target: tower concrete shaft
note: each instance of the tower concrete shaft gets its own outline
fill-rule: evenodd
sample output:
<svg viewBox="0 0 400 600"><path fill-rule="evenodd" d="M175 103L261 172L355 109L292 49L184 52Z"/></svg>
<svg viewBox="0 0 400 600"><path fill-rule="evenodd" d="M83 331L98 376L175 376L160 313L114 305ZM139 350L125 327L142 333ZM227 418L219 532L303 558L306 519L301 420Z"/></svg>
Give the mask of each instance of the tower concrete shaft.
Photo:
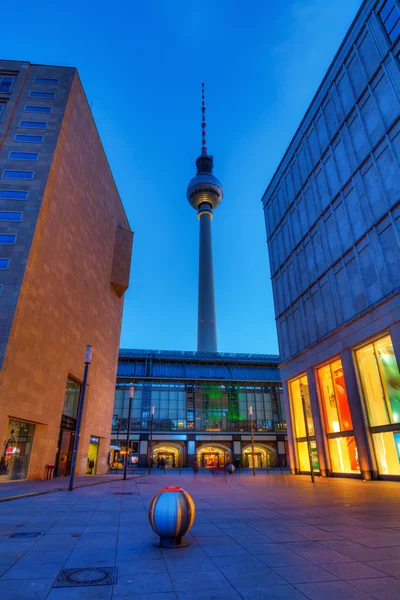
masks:
<svg viewBox="0 0 400 600"><path fill-rule="evenodd" d="M205 116L206 110L204 98L204 84L202 84L202 140L201 153L196 162L197 171L196 175L189 183L187 190L187 198L190 204L197 212L200 225L199 272L198 305L198 323L197 350L204 352L218 352L217 342L216 319L212 246L211 221L213 217L213 210L217 208L223 199L223 192L221 183L213 174L213 157L207 153L206 138L206 121Z"/></svg>
<svg viewBox="0 0 400 600"><path fill-rule="evenodd" d="M211 210L199 213L200 229L199 260L199 277L198 300L198 321L197 350L205 352L218 352L214 285L213 258L212 251L212 231L211 226L212 214Z"/></svg>

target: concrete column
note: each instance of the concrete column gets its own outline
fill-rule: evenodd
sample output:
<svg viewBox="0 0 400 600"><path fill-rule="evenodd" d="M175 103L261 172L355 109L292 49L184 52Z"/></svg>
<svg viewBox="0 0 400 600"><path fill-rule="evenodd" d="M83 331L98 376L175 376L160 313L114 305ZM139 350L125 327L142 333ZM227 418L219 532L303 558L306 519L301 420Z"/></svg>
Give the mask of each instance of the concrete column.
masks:
<svg viewBox="0 0 400 600"><path fill-rule="evenodd" d="M211 222L212 216L211 209L199 214L200 226L199 270L198 309L198 327L197 350L205 352L218 352L214 287L213 264Z"/></svg>
<svg viewBox="0 0 400 600"><path fill-rule="evenodd" d="M391 337L394 350L399 370L400 370L400 320L393 325L389 328L389 332Z"/></svg>
<svg viewBox="0 0 400 600"><path fill-rule="evenodd" d="M377 479L377 470L373 450L372 441L368 425L364 417L362 402L352 355L351 351L347 349L341 352L340 356L342 364L347 393L351 414L359 461L362 477L367 480Z"/></svg>
<svg viewBox="0 0 400 600"><path fill-rule="evenodd" d="M325 439L319 404L317 388L315 376L315 372L313 368L309 368L306 372L307 376L310 401L314 427L315 438L318 454L318 458L320 469L320 473L322 477L331 476L331 470L327 458L327 449Z"/></svg>
<svg viewBox="0 0 400 600"><path fill-rule="evenodd" d="M241 453L242 455L241 448L241 441L233 441L233 446L232 461L235 467L238 464L237 459L239 459L241 463Z"/></svg>
<svg viewBox="0 0 400 600"><path fill-rule="evenodd" d="M141 440L139 443L139 467L147 467L148 465L148 455L147 457L148 449L148 441L146 440Z"/></svg>
<svg viewBox="0 0 400 600"><path fill-rule="evenodd" d="M282 382L283 390L283 398L285 410L287 427L287 431L289 454L289 461L292 475L298 474L299 470L296 464L295 442L293 432L293 427L289 393L287 380Z"/></svg>

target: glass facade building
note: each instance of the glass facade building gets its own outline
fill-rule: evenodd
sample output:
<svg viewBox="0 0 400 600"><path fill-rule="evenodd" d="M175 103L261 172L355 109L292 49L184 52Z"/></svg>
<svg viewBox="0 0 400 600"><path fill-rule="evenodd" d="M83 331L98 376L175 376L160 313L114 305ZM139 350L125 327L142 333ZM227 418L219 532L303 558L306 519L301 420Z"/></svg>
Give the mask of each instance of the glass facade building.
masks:
<svg viewBox="0 0 400 600"><path fill-rule="evenodd" d="M364 0L355 18L263 197L281 362L281 371L288 426L290 460L293 473L309 472L311 460L323 475L337 475L370 478L400 477L400 321L400 27L400 3L396 0Z"/></svg>
<svg viewBox="0 0 400 600"><path fill-rule="evenodd" d="M127 350L120 351L114 410L112 446L121 447L125 442L129 416L129 387L134 384L135 392L131 416L131 449L135 459L143 465L147 463L148 442L151 426L153 431L154 444L151 453L169 456L170 467L179 463L190 464L196 456L204 467L209 463L218 464L235 459L248 466L252 460L249 456L250 435L249 407L253 407L253 428L257 444L257 465L262 466L286 463L286 426L277 356L212 353Z"/></svg>

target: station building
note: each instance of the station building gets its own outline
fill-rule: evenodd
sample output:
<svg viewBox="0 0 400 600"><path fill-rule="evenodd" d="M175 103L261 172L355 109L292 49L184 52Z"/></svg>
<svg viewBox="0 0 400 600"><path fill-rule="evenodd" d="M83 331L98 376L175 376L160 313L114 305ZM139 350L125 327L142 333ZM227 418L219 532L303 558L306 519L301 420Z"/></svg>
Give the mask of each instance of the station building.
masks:
<svg viewBox="0 0 400 600"><path fill-rule="evenodd" d="M133 385L135 389L131 422L130 451L133 461L145 468L150 460L164 459L168 467L191 466L196 457L202 468L219 467L231 463L245 467L252 466L251 436L249 418L249 406L253 406L255 457L255 467L286 466L288 461L285 417L282 400L282 390L278 366L279 357L275 355L243 354L232 354L212 352L184 352L120 349L111 444L113 448L125 451L128 419L129 387ZM151 444L150 424L152 407L154 407L153 431Z"/></svg>
<svg viewBox="0 0 400 600"><path fill-rule="evenodd" d="M93 358L89 373L76 467L76 475L106 473L124 293L129 283L132 233L76 69L17 61L0 61L0 445L0 481L11 479L44 479L48 465L54 465L56 476L67 476L70 470L84 366L85 347L92 344Z"/></svg>
<svg viewBox="0 0 400 600"><path fill-rule="evenodd" d="M321 475L342 475L366 478L400 478L400 78L400 3L396 0L364 0L355 18L263 197L281 362L281 372L287 421L291 468L293 473L309 472L312 464Z"/></svg>

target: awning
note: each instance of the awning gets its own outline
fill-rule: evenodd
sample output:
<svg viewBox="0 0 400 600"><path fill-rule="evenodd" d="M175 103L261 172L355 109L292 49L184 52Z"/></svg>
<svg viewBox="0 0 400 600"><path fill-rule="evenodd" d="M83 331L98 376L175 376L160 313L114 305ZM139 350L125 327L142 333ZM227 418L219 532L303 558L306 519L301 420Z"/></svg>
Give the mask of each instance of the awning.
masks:
<svg viewBox="0 0 400 600"><path fill-rule="evenodd" d="M120 451L121 449L120 447L115 445L111 445L110 448L112 450Z"/></svg>

